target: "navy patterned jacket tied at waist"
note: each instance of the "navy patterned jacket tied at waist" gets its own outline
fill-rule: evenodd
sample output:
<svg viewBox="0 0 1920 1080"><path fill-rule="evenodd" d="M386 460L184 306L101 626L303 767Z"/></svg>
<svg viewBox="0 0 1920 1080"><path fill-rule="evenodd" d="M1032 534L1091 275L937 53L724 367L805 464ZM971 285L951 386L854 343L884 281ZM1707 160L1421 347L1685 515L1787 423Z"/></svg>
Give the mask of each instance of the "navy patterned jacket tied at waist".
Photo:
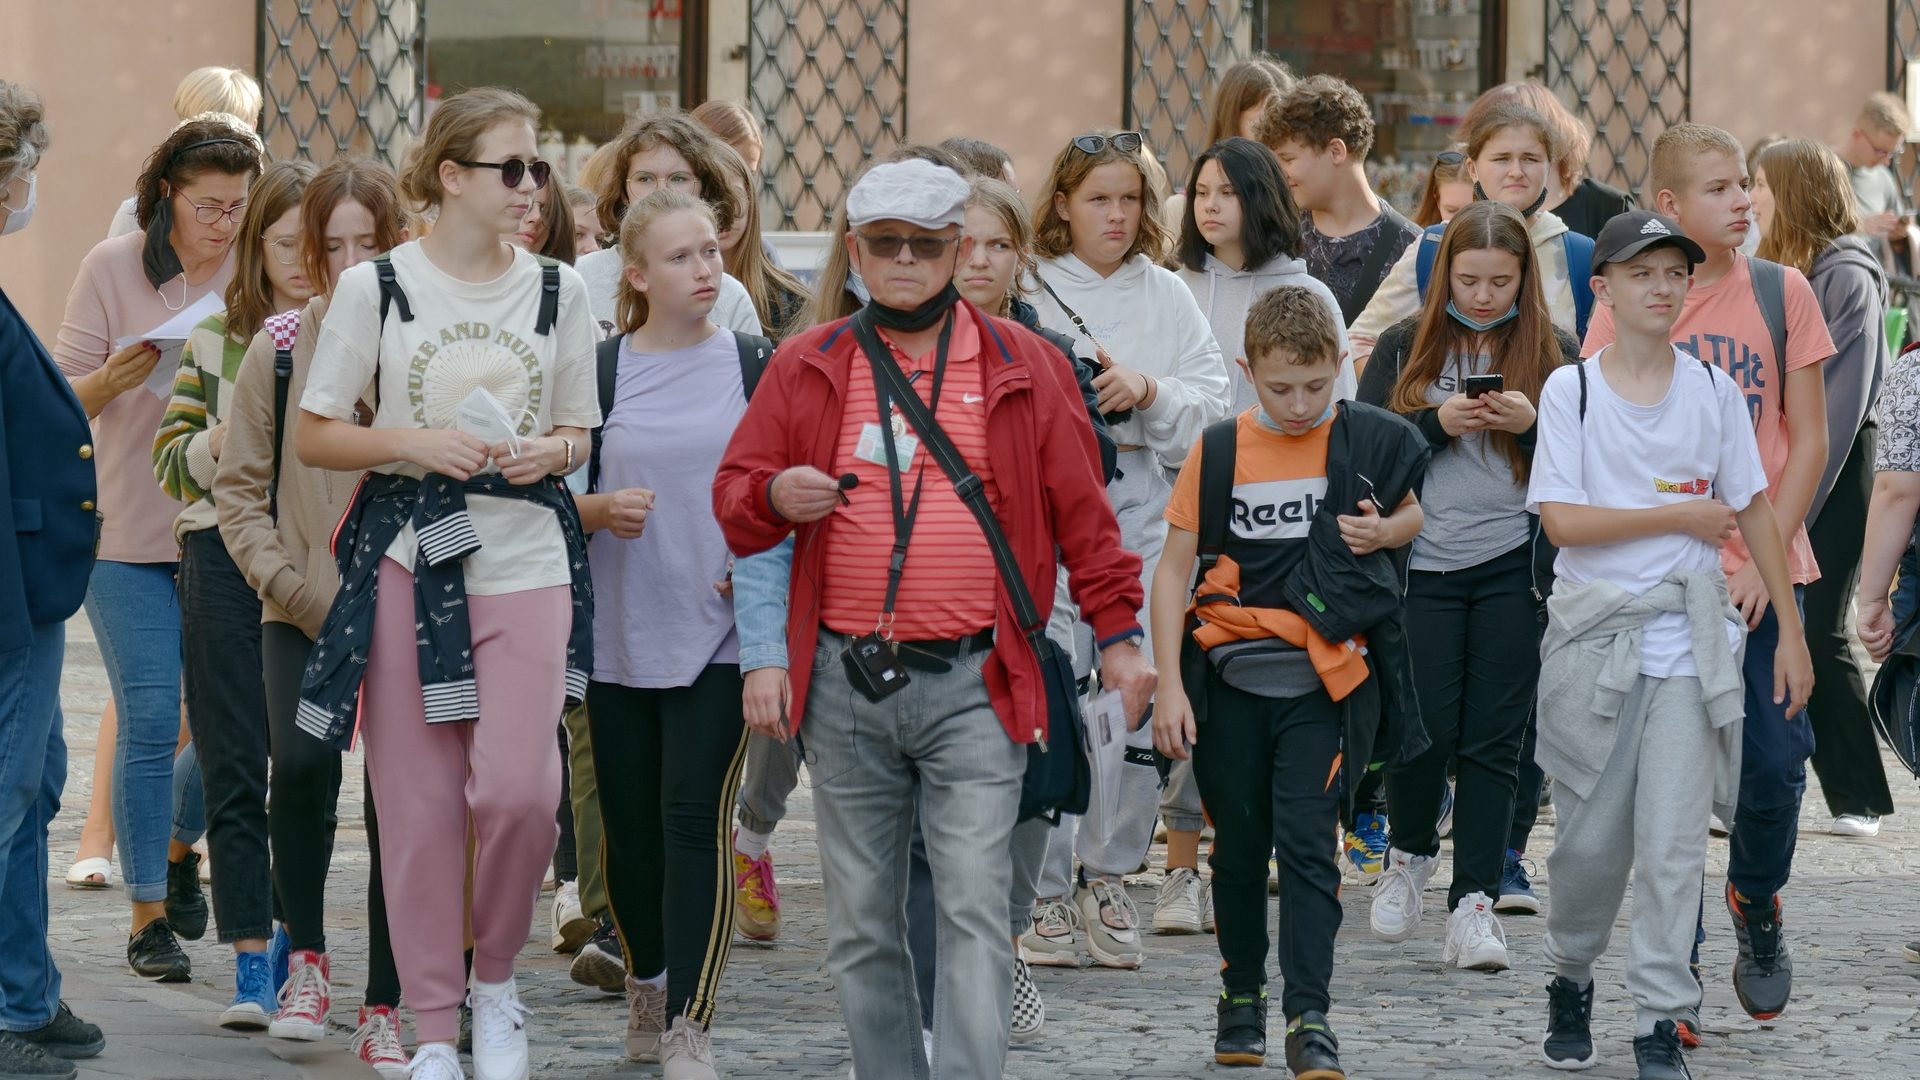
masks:
<svg viewBox="0 0 1920 1080"><path fill-rule="evenodd" d="M304 670L296 721L299 728L345 752L351 744L374 626L379 561L408 522L414 526L419 548L413 572L419 672L428 723L478 720L479 712L462 560L482 546L466 509L468 493L522 499L550 508L559 519L571 569L572 623L566 652L565 697L568 708L582 702L592 668L593 597L583 530L573 500L558 477L516 486L498 475L477 476L463 483L435 473L423 479L369 472L363 479L333 541L342 583Z"/></svg>

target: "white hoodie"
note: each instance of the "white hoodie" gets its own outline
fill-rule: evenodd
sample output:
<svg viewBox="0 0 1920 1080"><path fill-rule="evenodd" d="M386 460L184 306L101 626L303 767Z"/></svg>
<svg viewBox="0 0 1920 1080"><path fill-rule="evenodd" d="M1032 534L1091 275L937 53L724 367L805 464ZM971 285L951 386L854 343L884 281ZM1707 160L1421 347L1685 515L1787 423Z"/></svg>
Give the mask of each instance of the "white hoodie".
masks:
<svg viewBox="0 0 1920 1080"><path fill-rule="evenodd" d="M1214 335L1191 292L1173 273L1136 254L1104 279L1070 252L1058 258L1040 260L1040 277L1083 321L1116 363L1139 371L1157 381L1158 392L1150 408L1136 408L1130 420L1109 427L1118 445L1145 445L1153 450L1167 469L1178 468L1207 425L1230 414L1231 391L1227 367ZM1094 360L1097 350L1050 294L1043 288L1031 297L1042 325L1074 339L1077 354Z"/></svg>
<svg viewBox="0 0 1920 1080"><path fill-rule="evenodd" d="M589 303L594 319L600 324L604 336L612 336L616 313L618 283L624 267L618 246L595 251L580 257L574 266L586 284ZM749 294L737 279L723 272L718 288L716 304L709 317L717 326L752 335L763 335L763 330Z"/></svg>
<svg viewBox="0 0 1920 1080"><path fill-rule="evenodd" d="M1203 270L1180 269L1178 276L1190 290L1209 323L1228 366L1232 389L1231 411L1236 415L1257 403L1254 387L1234 362L1244 356L1245 319L1254 300L1282 284L1305 287L1320 297L1331 313L1342 358L1334 388L1334 400L1351 400L1357 389L1346 328L1336 297L1326 285L1310 275L1302 259L1281 254L1259 267L1237 271L1209 254Z"/></svg>
<svg viewBox="0 0 1920 1080"><path fill-rule="evenodd" d="M1423 240L1416 237L1390 271L1366 308L1349 328L1355 355L1362 360L1369 356L1379 335L1400 321L1418 312L1421 304L1417 279L1417 255ZM1571 230L1551 211L1541 210L1528 223L1543 292L1553 324L1578 338L1576 310L1562 236Z"/></svg>

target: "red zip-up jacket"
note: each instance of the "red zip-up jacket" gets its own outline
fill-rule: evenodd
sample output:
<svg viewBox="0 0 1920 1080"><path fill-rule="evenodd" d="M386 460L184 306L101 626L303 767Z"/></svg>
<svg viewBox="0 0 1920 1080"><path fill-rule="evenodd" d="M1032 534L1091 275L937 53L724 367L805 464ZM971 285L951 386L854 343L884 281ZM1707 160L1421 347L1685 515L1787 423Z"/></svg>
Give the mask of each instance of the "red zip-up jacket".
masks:
<svg viewBox="0 0 1920 1080"><path fill-rule="evenodd" d="M1098 470L1098 451L1084 405L1052 345L1013 322L984 315L963 300L955 305L956 317L976 319L981 339L989 453L1000 504L999 519L1044 623L1051 609L1058 557L1067 566L1070 592L1099 641L1139 630L1141 559L1125 548ZM796 734L802 723L819 629L826 532L835 517L797 526L774 511L769 494L772 480L786 468L805 465L833 473L850 364L868 362L844 318L793 336L778 348L725 452L714 483L714 511L731 550L740 557L767 550L797 531L788 619L789 674L793 695L788 722ZM984 672L995 711L1014 743L1033 743L1046 729L1046 699L1036 659L1014 614L1011 599L997 574L979 586L996 590L996 645ZM836 664L825 677L842 677Z"/></svg>

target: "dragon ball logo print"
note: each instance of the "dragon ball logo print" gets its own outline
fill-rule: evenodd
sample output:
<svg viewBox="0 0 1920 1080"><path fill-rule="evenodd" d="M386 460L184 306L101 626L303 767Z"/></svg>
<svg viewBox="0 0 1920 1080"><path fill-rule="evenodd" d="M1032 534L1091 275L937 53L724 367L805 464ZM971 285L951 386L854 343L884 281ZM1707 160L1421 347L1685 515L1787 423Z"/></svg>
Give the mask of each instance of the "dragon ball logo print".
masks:
<svg viewBox="0 0 1920 1080"><path fill-rule="evenodd" d="M462 321L428 333L409 358L407 392L416 425L432 428L453 428L460 404L475 388L485 388L511 416L518 417L518 433L523 437L530 436L543 399L544 385L542 358L533 346L512 332L481 321Z"/></svg>
<svg viewBox="0 0 1920 1080"><path fill-rule="evenodd" d="M1655 478L1653 482L1655 491L1662 494L1707 495L1711 493L1711 483L1703 478L1684 481L1672 481Z"/></svg>

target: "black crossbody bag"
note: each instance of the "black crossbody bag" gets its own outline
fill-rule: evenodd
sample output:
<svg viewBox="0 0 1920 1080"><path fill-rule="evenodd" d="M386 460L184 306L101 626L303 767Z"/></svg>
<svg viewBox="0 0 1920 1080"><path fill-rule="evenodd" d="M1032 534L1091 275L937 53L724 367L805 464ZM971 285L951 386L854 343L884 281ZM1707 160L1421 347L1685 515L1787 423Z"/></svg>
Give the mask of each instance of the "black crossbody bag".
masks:
<svg viewBox="0 0 1920 1080"><path fill-rule="evenodd" d="M877 390L893 400L980 525L1012 603L1023 636L1036 655L1047 702L1046 729L1031 747L1021 792L1019 821L1041 816L1056 823L1061 814L1084 814L1089 806L1092 782L1090 767L1083 750L1079 698L1072 663L1045 634L1046 626L1022 575L1008 541L990 506L983 481L972 471L879 340L867 310L854 314L850 326L872 367Z"/></svg>

